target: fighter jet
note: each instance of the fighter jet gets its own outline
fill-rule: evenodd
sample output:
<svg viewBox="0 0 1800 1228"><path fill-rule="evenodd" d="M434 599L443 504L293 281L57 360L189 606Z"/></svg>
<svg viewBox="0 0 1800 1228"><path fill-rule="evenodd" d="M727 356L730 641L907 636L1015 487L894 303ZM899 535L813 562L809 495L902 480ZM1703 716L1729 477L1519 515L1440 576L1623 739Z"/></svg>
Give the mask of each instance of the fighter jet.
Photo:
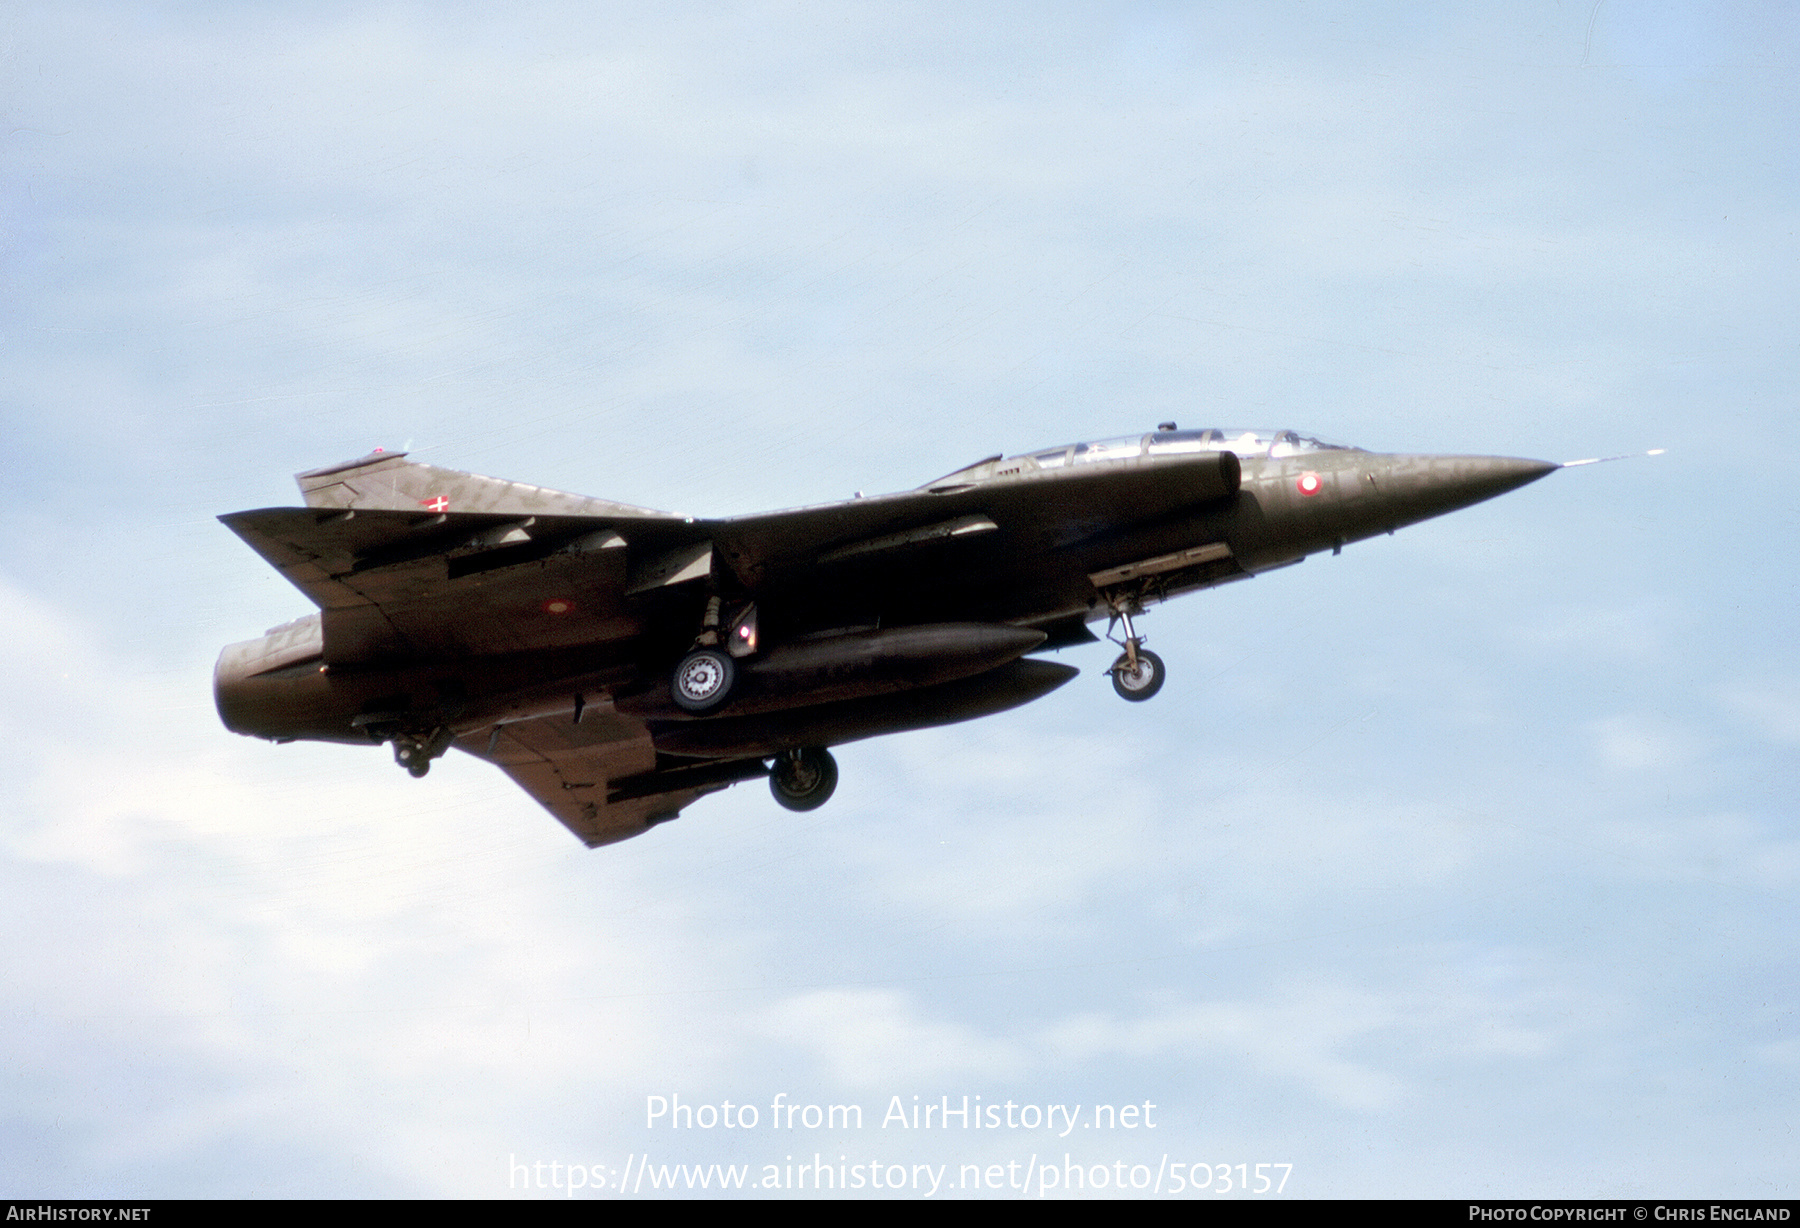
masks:
<svg viewBox="0 0 1800 1228"><path fill-rule="evenodd" d="M1137 621L1156 602L1256 575L1509 492L1561 466L1503 457L1376 454L1283 429L1180 429L1167 421L1150 433L985 458L911 491L722 520L684 516L435 467L385 452L297 475L306 506L238 512L219 518L317 605L319 611L224 649L215 669L215 702L227 729L280 742L302 739L391 747L397 764L418 778L452 746L498 766L592 848L644 833L705 794L765 776L777 803L811 811L831 797L839 775L829 747L865 738L968 720L1020 706L1065 684L1079 671L1034 655L1098 641L1097 626L1122 649L1107 673L1119 697L1141 703L1164 688L1165 663L1145 646Z"/></svg>

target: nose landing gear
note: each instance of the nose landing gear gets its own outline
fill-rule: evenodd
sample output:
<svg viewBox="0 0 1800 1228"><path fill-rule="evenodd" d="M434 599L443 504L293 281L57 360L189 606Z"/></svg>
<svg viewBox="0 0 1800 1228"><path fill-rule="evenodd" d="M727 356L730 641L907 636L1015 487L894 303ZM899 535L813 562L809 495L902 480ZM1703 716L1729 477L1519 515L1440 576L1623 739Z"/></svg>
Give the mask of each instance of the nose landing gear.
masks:
<svg viewBox="0 0 1800 1228"><path fill-rule="evenodd" d="M1121 604L1114 607L1114 619L1123 624L1125 639L1121 641L1125 650L1114 663L1110 671L1115 692L1123 699L1133 702L1144 702L1159 692L1166 679L1166 667L1158 655L1143 648L1143 638L1136 635L1130 605Z"/></svg>
<svg viewBox="0 0 1800 1228"><path fill-rule="evenodd" d="M1166 669L1160 657L1150 651L1140 648L1135 652L1136 662L1131 662L1132 653L1128 651L1117 659L1111 669L1113 687L1120 697L1130 702L1142 702L1154 696L1162 687L1166 677Z"/></svg>

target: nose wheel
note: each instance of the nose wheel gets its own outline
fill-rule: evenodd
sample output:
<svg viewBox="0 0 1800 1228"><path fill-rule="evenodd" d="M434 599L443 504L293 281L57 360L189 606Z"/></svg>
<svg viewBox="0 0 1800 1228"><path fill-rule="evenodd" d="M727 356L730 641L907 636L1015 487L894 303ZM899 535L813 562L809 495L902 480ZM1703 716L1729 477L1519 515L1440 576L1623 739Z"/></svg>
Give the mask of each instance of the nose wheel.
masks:
<svg viewBox="0 0 1800 1228"><path fill-rule="evenodd" d="M838 783L838 769L834 759L825 748L802 748L778 755L769 777L771 792L779 804L792 811L809 811L821 807L830 798Z"/></svg>
<svg viewBox="0 0 1800 1228"><path fill-rule="evenodd" d="M1161 689L1166 678L1166 669L1160 657L1145 649L1137 648L1134 655L1131 651L1120 655L1111 668L1113 688L1120 697L1130 702L1141 702L1149 699Z"/></svg>
<svg viewBox="0 0 1800 1228"><path fill-rule="evenodd" d="M1110 671L1115 692L1123 699L1133 702L1143 702L1158 693L1166 680L1166 667L1158 655L1143 648L1143 638L1136 635L1130 605L1121 602L1114 606L1116 620L1124 626L1125 638L1120 642L1125 650L1113 664Z"/></svg>

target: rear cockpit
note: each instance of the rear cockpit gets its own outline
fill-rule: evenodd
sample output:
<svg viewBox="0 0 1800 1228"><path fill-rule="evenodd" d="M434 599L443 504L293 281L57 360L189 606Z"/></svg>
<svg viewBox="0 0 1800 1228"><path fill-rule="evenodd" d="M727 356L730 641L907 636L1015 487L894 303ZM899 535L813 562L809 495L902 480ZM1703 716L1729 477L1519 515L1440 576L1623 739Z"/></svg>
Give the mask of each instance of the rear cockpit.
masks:
<svg viewBox="0 0 1800 1228"><path fill-rule="evenodd" d="M1126 459L1230 451L1241 460L1275 459L1319 452L1361 451L1355 448L1326 441L1289 430L1249 428L1209 428L1181 430L1164 423L1164 428L1147 434L1078 443L1007 457L992 457L939 478L926 487L933 490L1073 466Z"/></svg>

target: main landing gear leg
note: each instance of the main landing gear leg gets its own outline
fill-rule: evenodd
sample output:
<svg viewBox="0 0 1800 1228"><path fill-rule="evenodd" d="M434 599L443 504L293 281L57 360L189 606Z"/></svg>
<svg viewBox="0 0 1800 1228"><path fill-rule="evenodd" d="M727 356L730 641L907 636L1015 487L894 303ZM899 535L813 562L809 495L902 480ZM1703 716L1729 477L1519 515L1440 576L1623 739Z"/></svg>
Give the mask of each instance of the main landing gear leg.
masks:
<svg viewBox="0 0 1800 1228"><path fill-rule="evenodd" d="M769 777L772 795L783 807L795 811L809 811L821 807L830 798L838 783L838 768L829 751L823 748L800 748L777 755Z"/></svg>
<svg viewBox="0 0 1800 1228"><path fill-rule="evenodd" d="M1117 609L1117 616L1125 631L1124 652L1114 663L1110 671L1115 691L1120 697L1133 702L1142 702L1154 696L1161 688L1166 678L1166 669L1160 657L1142 647L1142 638L1136 635L1129 607L1122 606Z"/></svg>
<svg viewBox="0 0 1800 1228"><path fill-rule="evenodd" d="M721 600L716 596L709 599L703 619L701 633L696 639L694 648L677 666L671 680L671 696L676 705L690 713L702 716L723 706L730 699L736 680L735 655L743 655L736 647L721 644L720 624ZM749 632L741 634L741 641L753 649L755 640L754 605L748 614L740 617L737 627L749 618Z"/></svg>

